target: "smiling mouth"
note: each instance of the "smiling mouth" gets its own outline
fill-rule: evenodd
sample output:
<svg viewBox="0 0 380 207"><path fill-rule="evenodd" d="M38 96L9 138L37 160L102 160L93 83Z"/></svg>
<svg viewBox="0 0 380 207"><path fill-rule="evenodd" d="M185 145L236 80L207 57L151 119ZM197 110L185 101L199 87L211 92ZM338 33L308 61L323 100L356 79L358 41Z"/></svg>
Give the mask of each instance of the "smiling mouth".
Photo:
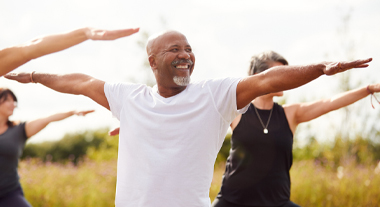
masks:
<svg viewBox="0 0 380 207"><path fill-rule="evenodd" d="M174 66L177 70L178 69L186 70L191 68L193 64L193 61L192 61L188 59L187 60L185 59L179 59L181 60L176 60L171 63L173 67Z"/></svg>
<svg viewBox="0 0 380 207"><path fill-rule="evenodd" d="M190 67L190 65L178 65L173 67L176 67L174 68L181 69L189 69Z"/></svg>

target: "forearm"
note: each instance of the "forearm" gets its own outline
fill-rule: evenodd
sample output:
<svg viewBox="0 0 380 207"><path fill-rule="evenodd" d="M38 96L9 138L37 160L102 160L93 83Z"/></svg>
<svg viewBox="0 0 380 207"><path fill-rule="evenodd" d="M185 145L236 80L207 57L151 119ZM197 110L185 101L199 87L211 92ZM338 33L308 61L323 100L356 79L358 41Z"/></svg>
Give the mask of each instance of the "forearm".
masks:
<svg viewBox="0 0 380 207"><path fill-rule="evenodd" d="M59 121L69 117L75 114L75 112L73 111L68 111L70 112L59 113L46 117L37 119L26 123L25 127L26 133L26 134L28 138L34 135L43 129L50 123L55 121Z"/></svg>
<svg viewBox="0 0 380 207"><path fill-rule="evenodd" d="M369 93L366 87L362 87L357 89L345 92L337 95L331 98L308 103L299 104L299 107L296 113L296 120L295 118L297 124L309 121L314 119L320 116L330 112L349 105L369 95Z"/></svg>
<svg viewBox="0 0 380 207"><path fill-rule="evenodd" d="M304 66L277 66L259 74L251 76L240 81L236 89L237 103L238 109L244 106L257 97L269 93L282 91L298 87L311 81L324 74L328 75L332 75L354 68L363 68L368 67L368 63L373 59L368 57L368 59L339 62L322 62L318 64L312 64Z"/></svg>
<svg viewBox="0 0 380 207"><path fill-rule="evenodd" d="M49 123L62 120L67 118L75 114L75 111L69 111L67 112L59 113L45 117L37 119L31 122L30 123L35 130L39 131L46 127Z"/></svg>
<svg viewBox="0 0 380 207"><path fill-rule="evenodd" d="M0 50L0 75L3 75L33 59L52 53L60 51L66 49L82 42L88 39L86 34L90 30L87 28L80 29L65 33L50 35L38 38L23 44L7 48Z"/></svg>
<svg viewBox="0 0 380 207"><path fill-rule="evenodd" d="M90 76L83 74L76 73L59 75L59 74L38 73L34 73L32 77L34 81L54 90L63 93L65 93L77 95L86 95L85 93L87 90L90 84L90 83L95 79Z"/></svg>
<svg viewBox="0 0 380 207"><path fill-rule="evenodd" d="M67 33L55 34L37 38L29 42L19 45L7 48L0 50L0 76L5 74L18 67L33 59L52 53L60 51L68 48L80 43L88 39L97 40L113 40L133 34L139 31L139 28L130 29L112 30L106 30L91 28L86 27L72 31Z"/></svg>
<svg viewBox="0 0 380 207"><path fill-rule="evenodd" d="M326 108L330 111L336 110L343 107L347 106L361 99L362 99L370 94L368 91L366 86L360 88L342 93L329 99L328 104L326 104Z"/></svg>
<svg viewBox="0 0 380 207"><path fill-rule="evenodd" d="M243 107L257 97L274 92L278 92L295 88L307 83L315 79L324 74L325 64L312 64L314 65L302 66L280 66L274 67L264 72L242 79L239 83L237 87L237 101L238 109Z"/></svg>
<svg viewBox="0 0 380 207"><path fill-rule="evenodd" d="M60 51L68 48L78 44L88 39L86 33L88 30L88 28L82 28L66 33L56 34L50 35L35 39L27 43L20 46L22 48L23 52L28 59L34 59L44 55Z"/></svg>
<svg viewBox="0 0 380 207"><path fill-rule="evenodd" d="M3 76L8 79L15 80L21 83L27 83L36 82L41 84L58 92L71 94L78 95L83 95L88 97L108 109L109 109L108 101L105 95L104 88L105 82L84 74L77 73L60 75L56 74L38 73L28 73L23 72L19 73L10 73Z"/></svg>
<svg viewBox="0 0 380 207"><path fill-rule="evenodd" d="M323 70L325 69L325 64L311 64L313 65L301 66L280 66L274 67L260 74L261 78L263 81L263 86L265 86L261 88L261 95L267 94L269 93L283 91L291 89L296 88L309 82L315 79L324 74Z"/></svg>
<svg viewBox="0 0 380 207"><path fill-rule="evenodd" d="M74 115L75 113L75 111L69 111L67 112L59 113L49 116L44 119L46 119L48 123L62 120Z"/></svg>
<svg viewBox="0 0 380 207"><path fill-rule="evenodd" d="M21 47L17 46L13 47L11 47L0 50L0 76L4 75L9 72L23 64L24 64L30 60L23 54L23 50Z"/></svg>

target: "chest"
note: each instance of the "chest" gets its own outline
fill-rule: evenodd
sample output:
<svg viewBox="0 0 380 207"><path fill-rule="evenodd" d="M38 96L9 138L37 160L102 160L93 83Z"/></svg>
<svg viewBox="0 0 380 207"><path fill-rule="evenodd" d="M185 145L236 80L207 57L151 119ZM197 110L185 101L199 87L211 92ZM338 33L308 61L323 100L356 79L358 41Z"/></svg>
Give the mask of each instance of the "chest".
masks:
<svg viewBox="0 0 380 207"><path fill-rule="evenodd" d="M259 111L258 113L253 110L248 110L241 118L240 122L235 129L233 133L232 140L232 147L246 147L258 151L263 150L291 152L293 143L293 135L287 122L286 117L283 111L279 110L274 110L270 116L269 111ZM267 133L263 132L265 127L267 127Z"/></svg>
<svg viewBox="0 0 380 207"><path fill-rule="evenodd" d="M25 142L20 139L22 138L14 136L9 136L10 133L7 132L0 135L0 156L6 157L10 157L14 158L17 157L17 158L21 156L24 148Z"/></svg>

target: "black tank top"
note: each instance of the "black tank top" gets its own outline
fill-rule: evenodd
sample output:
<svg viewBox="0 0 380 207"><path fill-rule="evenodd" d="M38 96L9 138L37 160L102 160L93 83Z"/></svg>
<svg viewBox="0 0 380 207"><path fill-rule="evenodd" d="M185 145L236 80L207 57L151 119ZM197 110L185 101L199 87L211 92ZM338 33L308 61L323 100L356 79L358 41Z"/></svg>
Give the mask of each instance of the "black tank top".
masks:
<svg viewBox="0 0 380 207"><path fill-rule="evenodd" d="M289 171L292 165L293 158L292 154L293 134L290 128L283 109L280 105L274 103L272 115L268 127L268 134L264 134L263 127L258 118L255 111L254 105L251 103L247 112L243 114L239 123L234 130L231 139L231 147L230 154L226 163L226 170L223 178L221 190L218 196L230 202L242 205L253 206L280 206L290 199L290 180ZM271 110L263 110L257 109L263 123L266 124Z"/></svg>

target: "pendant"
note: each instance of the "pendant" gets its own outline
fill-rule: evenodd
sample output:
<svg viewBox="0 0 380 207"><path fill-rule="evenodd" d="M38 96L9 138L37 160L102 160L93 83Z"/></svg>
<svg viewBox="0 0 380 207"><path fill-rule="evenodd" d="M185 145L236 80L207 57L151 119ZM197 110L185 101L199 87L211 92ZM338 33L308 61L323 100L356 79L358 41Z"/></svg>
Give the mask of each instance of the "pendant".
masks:
<svg viewBox="0 0 380 207"><path fill-rule="evenodd" d="M264 128L266 129L263 130L264 134L268 134L268 129Z"/></svg>

